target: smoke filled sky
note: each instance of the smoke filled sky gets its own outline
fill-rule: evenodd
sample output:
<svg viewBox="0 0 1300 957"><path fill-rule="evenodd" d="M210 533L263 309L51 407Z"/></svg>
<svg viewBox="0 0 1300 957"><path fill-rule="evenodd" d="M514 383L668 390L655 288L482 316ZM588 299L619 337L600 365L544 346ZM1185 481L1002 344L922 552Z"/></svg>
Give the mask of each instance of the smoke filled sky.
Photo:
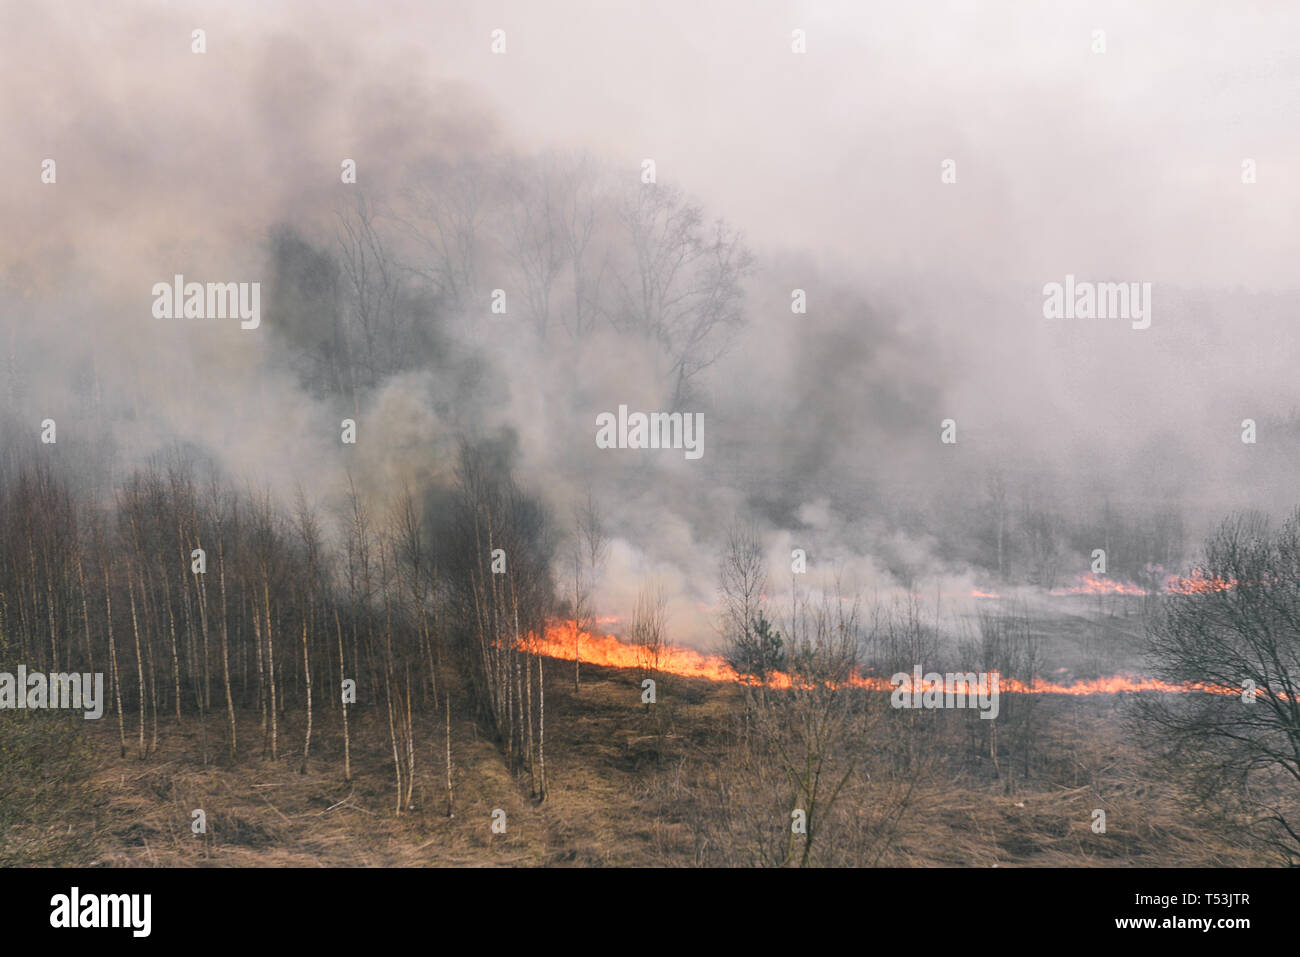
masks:
<svg viewBox="0 0 1300 957"><path fill-rule="evenodd" d="M5 348L33 406L78 428L69 396L86 357L119 418L112 427L125 447L142 456L178 437L217 453L229 469L286 490L301 481L323 496L338 483L336 408L307 395L267 352L277 318L268 308L261 328L161 324L150 315L151 286L180 272L198 281L264 280L269 231L287 222L310 237L332 236L341 159L356 159L359 187L390 197L417 186L431 160L586 151L635 182L642 162L743 233L758 266L746 289L746 329L699 385L710 410L703 467L665 458L638 484L592 446L592 413L665 401L655 370L612 338L586 342L580 376L564 373L504 329L475 327L457 344L487 356L489 384L469 394L446 385L446 365L392 378L369 396L367 427L383 444L359 469L371 489L445 474L454 432L444 406L474 405L479 426L514 429L531 484L561 510L586 472L624 503L608 586L621 612L644 575L667 577L682 610L708 604L720 515L750 510L765 518L773 556L787 555L799 532L824 536L824 552L868 565L947 563L927 540L870 511L879 489L908 489L920 510L950 485L953 454L1055 471L1064 483L1101 482L1119 500L1151 503L1171 488L1191 510L1194 528L1235 507L1289 508L1297 432L1281 425L1294 406L1300 197L1300 10L1279 5L1079 3L1050 9L1011 3L497 3L4 3L0 8L0 58L9 81L0 94L1 300ZM1079 280L1152 283L1151 328L1136 331L1123 319L1044 319L1043 285ZM959 446L939 445L939 420L958 421ZM1260 420L1259 447L1242 447L1241 420ZM792 288L808 290L808 315L790 314ZM43 159L57 160L57 184L40 182ZM207 53L190 52L194 28L206 30ZM807 53L791 53L793 29L806 30ZM491 53L492 30L505 30L506 54ZM1257 181L1243 183L1243 160L1253 160ZM940 181L950 158L957 182Z"/></svg>

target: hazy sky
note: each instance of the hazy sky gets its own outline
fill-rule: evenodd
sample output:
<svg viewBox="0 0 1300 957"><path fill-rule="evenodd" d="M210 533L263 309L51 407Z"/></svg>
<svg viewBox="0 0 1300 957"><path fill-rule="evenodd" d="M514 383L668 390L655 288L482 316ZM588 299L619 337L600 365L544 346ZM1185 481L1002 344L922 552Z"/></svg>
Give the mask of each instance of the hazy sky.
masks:
<svg viewBox="0 0 1300 957"><path fill-rule="evenodd" d="M871 273L900 268L1032 281L1064 271L1178 281L1287 288L1297 249L1297 129L1292 121L1300 98L1300 10L1284 4L1104 4L926 3L546 3L210 3L3 5L5 158L12 188L33 151L79 150L65 159L93 166L153 150L179 171L188 162L216 163L255 182L291 159L301 180L332 158L286 153L309 130L314 146L374 160L378 148L355 123L359 98L391 93L387 116L366 115L372 127L417 138L432 114L475 113L515 147L591 147L634 169L645 156L760 240L843 253L844 265ZM939 163L949 157L958 163L957 188L939 189ZM112 141L108 156L82 155L78 148L97 134ZM188 52L192 27L208 31L208 54ZM1242 189L1241 159L1258 161L1258 184ZM507 54L490 53L490 32L506 30ZM794 28L807 31L807 54L789 52ZM1106 53L1091 53L1093 29L1105 29Z"/></svg>

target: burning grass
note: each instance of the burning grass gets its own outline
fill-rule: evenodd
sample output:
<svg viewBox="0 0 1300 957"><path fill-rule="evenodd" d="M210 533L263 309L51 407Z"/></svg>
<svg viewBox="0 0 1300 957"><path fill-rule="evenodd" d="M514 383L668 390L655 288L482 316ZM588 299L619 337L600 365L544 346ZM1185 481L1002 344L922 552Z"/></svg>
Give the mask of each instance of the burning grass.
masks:
<svg viewBox="0 0 1300 957"><path fill-rule="evenodd" d="M536 653L571 662L577 655L583 663L623 669L645 668L644 650L611 634L593 634L580 630L575 621L555 619L550 624L544 637L531 636L532 648ZM1002 691L1021 694L1061 695L1076 697L1144 692L1185 693L1197 692L1239 696L1241 689L1200 683L1172 684L1129 672L1068 682L1059 682L1038 678L1026 682L1003 676L1000 680ZM656 671L685 678L699 678L718 683L754 684L755 678L738 674L723 656L703 654L692 649L669 646L660 651ZM886 678L855 673L847 681L848 686L866 691L892 691L897 685ZM796 681L791 676L778 671L768 676L768 684L777 689L790 689ZM911 692L911 684L905 682L902 689Z"/></svg>

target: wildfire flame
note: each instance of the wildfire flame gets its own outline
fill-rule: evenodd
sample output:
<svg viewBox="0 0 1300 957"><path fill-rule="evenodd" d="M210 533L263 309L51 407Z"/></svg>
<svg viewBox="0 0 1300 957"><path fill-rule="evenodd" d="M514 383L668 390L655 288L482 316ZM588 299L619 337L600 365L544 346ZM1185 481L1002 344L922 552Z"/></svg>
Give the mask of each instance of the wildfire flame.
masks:
<svg viewBox="0 0 1300 957"><path fill-rule="evenodd" d="M584 663L619 668L645 667L644 651L637 645L624 642L612 634L599 635L580 630L575 620L551 619L543 638L534 638L533 651L549 657L572 661L578 656ZM738 682L741 678L722 657L703 654L690 649L668 646L661 653L658 668L664 672L689 677L703 678L719 682Z"/></svg>
<svg viewBox="0 0 1300 957"><path fill-rule="evenodd" d="M1229 590L1237 586L1237 582L1234 578L1228 580L1207 576L1199 570L1195 570L1190 577L1184 578L1176 576L1171 576L1165 580L1166 591L1179 594L1204 594Z"/></svg>
<svg viewBox="0 0 1300 957"><path fill-rule="evenodd" d="M577 657L589 664L626 669L648 668L644 650L611 634L600 635L582 631L574 620L551 619L543 637L531 636L531 650L544 656L571 661ZM1052 694L1074 696L1143 692L1189 693L1202 692L1237 696L1242 689L1197 683L1175 684L1129 674L1121 674L1065 684L1035 678L1030 684L999 676L999 691L1021 694ZM669 645L661 651L656 669L669 674L732 683L756 683L756 679L738 674L723 657ZM845 683L848 687L877 691L892 691L896 686L884 677L855 674ZM781 689L793 688L795 681L787 674L775 672L769 676L769 686ZM911 680L901 686L910 692Z"/></svg>
<svg viewBox="0 0 1300 957"><path fill-rule="evenodd" d="M1147 596L1152 592L1135 583L1118 580L1095 574L1078 575L1077 585L1052 589L1049 594L1053 596L1101 595ZM1188 578L1170 574L1163 580L1163 592L1168 594L1195 595L1232 590L1239 583L1234 579L1223 579L1207 575L1200 570L1194 570ZM996 593L982 591L978 588L970 590L969 597L977 599L990 599L1002 597Z"/></svg>
<svg viewBox="0 0 1300 957"><path fill-rule="evenodd" d="M1050 594L1055 596L1068 595L1091 594L1105 595L1109 594L1142 596L1147 594L1146 590L1134 584L1104 577L1090 573L1078 577L1079 585L1064 588L1052 589Z"/></svg>

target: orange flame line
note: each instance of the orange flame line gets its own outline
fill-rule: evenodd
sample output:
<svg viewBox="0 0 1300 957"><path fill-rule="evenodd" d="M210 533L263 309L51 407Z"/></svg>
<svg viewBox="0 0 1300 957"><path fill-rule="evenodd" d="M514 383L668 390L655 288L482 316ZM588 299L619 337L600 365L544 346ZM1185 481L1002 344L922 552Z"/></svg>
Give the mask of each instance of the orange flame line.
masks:
<svg viewBox="0 0 1300 957"><path fill-rule="evenodd" d="M1109 595L1148 596L1150 591L1134 583L1090 573L1078 576L1079 584L1051 589L1049 594L1056 597L1078 595ZM1223 579L1205 575L1201 570L1194 570L1189 577L1169 575L1163 580L1162 589L1168 594L1196 595L1230 590L1238 586L1236 579ZM1001 598L999 594L975 588L968 593L970 598Z"/></svg>
<svg viewBox="0 0 1300 957"><path fill-rule="evenodd" d="M543 637L530 636L531 650L546 657L570 661L578 657L587 664L626 669L648 667L640 647L623 641L613 634L599 635L580 630L573 620L551 619ZM1071 696L1145 692L1189 693L1196 692L1238 696L1242 689L1201 683L1175 684L1131 674L1117 675L1063 684L1036 678L1030 683L999 676L999 691L1021 694L1053 694ZM757 684L757 678L739 675L724 658L670 645L661 652L657 667L660 672L687 677L702 678L717 682ZM876 691L892 691L896 687L887 678L854 673L845 683L848 687ZM774 672L769 676L768 685L778 689L791 689L797 683L789 674ZM906 691L912 690L910 680L901 687ZM1257 693L1262 696L1269 692L1260 688Z"/></svg>

